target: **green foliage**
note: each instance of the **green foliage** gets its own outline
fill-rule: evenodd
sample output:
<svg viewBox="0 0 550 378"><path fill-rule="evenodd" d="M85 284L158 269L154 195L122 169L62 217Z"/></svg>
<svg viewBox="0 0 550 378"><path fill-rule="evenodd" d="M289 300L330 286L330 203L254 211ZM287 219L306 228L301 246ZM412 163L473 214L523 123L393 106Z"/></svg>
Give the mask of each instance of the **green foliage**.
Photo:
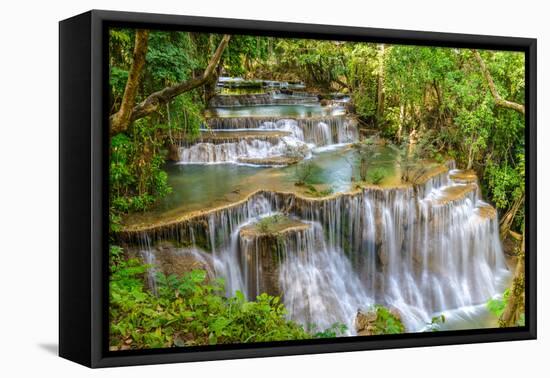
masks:
<svg viewBox="0 0 550 378"><path fill-rule="evenodd" d="M325 197L330 195L334 193L334 189L331 187L326 188L321 190L318 190L314 185L310 184L305 184L306 189L307 187L306 194L307 194L314 197Z"/></svg>
<svg viewBox="0 0 550 378"><path fill-rule="evenodd" d="M122 215L129 212L148 210L157 200L163 197L171 191L167 181L167 175L163 168L167 153L166 146L173 142L174 133L183 134L191 138L198 135L199 129L204 120L202 114L205 105L200 91L191 91L178 96L170 103L151 116L135 121L126 132L114 135L111 139L110 180L110 206L111 230L116 231ZM141 101L150 94L165 87L189 79L196 70L204 69L210 56L208 35L176 32L150 31L146 63L136 101ZM111 89L111 113L117 112L123 94L132 60L134 31L123 29L112 29L110 33L110 73L109 82Z"/></svg>
<svg viewBox="0 0 550 378"><path fill-rule="evenodd" d="M430 331L435 332L440 330L442 325L443 324L444 324L446 320L445 316L442 314L431 318L431 323L428 323L426 327L428 331Z"/></svg>
<svg viewBox="0 0 550 378"><path fill-rule="evenodd" d="M276 227L281 224L285 222L287 219L286 217L280 214L275 214L275 215L264 217L259 220L256 224L256 227L260 233L268 233L273 232Z"/></svg>
<svg viewBox="0 0 550 378"><path fill-rule="evenodd" d="M313 184L316 175L318 175L321 170L318 165L316 165L313 161L308 160L296 165L295 170L295 184L300 185Z"/></svg>
<svg viewBox="0 0 550 378"><path fill-rule="evenodd" d="M352 97L357 113L365 119L371 119L375 116L377 105L377 85L379 70L377 58L377 48L375 44L356 44L351 52L348 65L349 69L349 81L352 87Z"/></svg>
<svg viewBox="0 0 550 378"><path fill-rule="evenodd" d="M165 153L161 144L153 136L157 129L146 120L142 119L135 122L133 127L132 138L125 134L118 134L111 138L110 178L111 200L111 212L115 215L132 211L142 211L148 208L158 199L168 194L171 190L167 183L167 174L162 169Z"/></svg>
<svg viewBox="0 0 550 378"><path fill-rule="evenodd" d="M358 165L359 180L364 182L368 180L370 172L370 167L374 159L378 157L380 154L377 147L376 142L373 138L369 138L360 142L354 143L353 147L356 153L356 158ZM379 172L374 175L380 175L380 172Z"/></svg>
<svg viewBox="0 0 550 378"><path fill-rule="evenodd" d="M227 74L233 76L248 76L254 73L268 58L269 47L273 44L272 38L265 38L253 36L237 35L233 35L230 44L228 45L224 60L224 68Z"/></svg>
<svg viewBox="0 0 550 378"><path fill-rule="evenodd" d="M440 151L444 150L462 166L478 170L483 184L488 190L488 197L499 209L507 210L515 198L523 194L524 170L521 157L524 150L524 120L521 114L507 109L497 108L477 63L469 50L459 50L393 46L386 55L386 102L385 112L387 124L383 127L397 135L400 129L402 141L413 130L420 136L411 160L419 158L445 160ZM513 101L524 102L523 59L522 54L480 52L492 73L500 95ZM518 225L522 223L522 213L520 215Z"/></svg>
<svg viewBox="0 0 550 378"><path fill-rule="evenodd" d="M367 181L372 184L377 185L381 183L390 173L387 169L383 168L379 167L381 168L376 168L370 171L367 178Z"/></svg>
<svg viewBox="0 0 550 378"><path fill-rule="evenodd" d="M110 316L110 345L116 349L155 348L163 347L286 340L298 340L312 337L302 327L286 319L286 310L278 298L263 294L259 295L255 301L248 302L242 293L237 291L234 297L225 297L223 280L208 280L205 271L195 270L183 276L157 274L158 295L154 295L145 288L143 278L148 266L141 265L137 259L124 260L122 248L111 245Z"/></svg>
<svg viewBox="0 0 550 378"><path fill-rule="evenodd" d="M155 31L150 33L146 58L147 63L146 68L145 81L146 85L151 87L159 85L164 86L187 80L190 76L192 70L201 68L202 60L199 52L190 33Z"/></svg>
<svg viewBox="0 0 550 378"><path fill-rule="evenodd" d="M374 335L389 334L399 334L405 332L405 328L399 317L392 313L387 307L379 305L375 305L371 311L374 311L376 314L376 320L370 325L374 328L372 332Z"/></svg>
<svg viewBox="0 0 550 378"><path fill-rule="evenodd" d="M345 83L348 72L346 57L351 47L350 44L341 43L333 41L327 41L304 39L277 39L276 53L277 57L276 61L277 65L276 69L286 73L288 78L289 73L294 73L294 79L303 80L312 87L321 88L326 91L330 91L334 88L338 88L346 91L347 87L342 88L342 83Z"/></svg>
<svg viewBox="0 0 550 378"><path fill-rule="evenodd" d="M491 188L493 200L496 206L501 209L506 209L516 199L520 198L524 193L525 176L524 167L524 153L518 154L516 167L504 166L499 166L489 160L485 173L485 178L489 188Z"/></svg>
<svg viewBox="0 0 550 378"><path fill-rule="evenodd" d="M497 299L493 298L488 301L486 305L487 309L493 314L497 317L500 318L503 313L505 308L506 308L507 302L509 295L509 289L506 289L504 293L503 294L502 298Z"/></svg>
<svg viewBox="0 0 550 378"><path fill-rule="evenodd" d="M312 334L314 338L333 338L344 335L348 329L346 325L342 323L334 323L328 328L323 331L315 332L316 327L312 324L308 330Z"/></svg>
<svg viewBox="0 0 550 378"><path fill-rule="evenodd" d="M506 307L507 307L510 294L510 289L506 289L503 294L501 298L493 298L489 300L486 304L487 309L495 316L500 319L503 314ZM516 326L525 326L525 313L521 313L518 320Z"/></svg>

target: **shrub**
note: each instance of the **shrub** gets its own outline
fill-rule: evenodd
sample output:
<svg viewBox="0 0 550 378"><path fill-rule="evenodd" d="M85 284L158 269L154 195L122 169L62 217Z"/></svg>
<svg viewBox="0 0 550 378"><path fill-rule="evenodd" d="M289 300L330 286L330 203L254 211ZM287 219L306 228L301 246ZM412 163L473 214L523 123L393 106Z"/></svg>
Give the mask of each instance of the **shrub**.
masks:
<svg viewBox="0 0 550 378"><path fill-rule="evenodd" d="M270 216L266 217L265 217L259 220L256 224L256 226L259 232L264 233L268 233L273 232L274 227L281 223L285 221L286 219L283 215L279 214L278 214Z"/></svg>
<svg viewBox="0 0 550 378"><path fill-rule="evenodd" d="M148 267L142 264L136 259L125 260L122 248L113 245L110 250L111 255L110 306L110 346L115 350L180 346L306 339L314 337L305 331L302 326L286 319L286 309L277 297L261 294L253 301L247 301L241 292L237 292L231 297L225 297L223 280L218 279L207 281L205 270L195 270L181 277L158 273L157 280L158 295L154 295L144 287L144 276Z"/></svg>
<svg viewBox="0 0 550 378"><path fill-rule="evenodd" d="M388 176L388 171L382 168L376 168L371 171L368 176L368 181L373 184L377 185L382 182L383 179Z"/></svg>
<svg viewBox="0 0 550 378"><path fill-rule="evenodd" d="M347 330L348 329L346 325L341 323L334 323L328 328L322 331L316 332L313 331L317 328L313 325L311 326L309 330L310 332L314 332L313 334L315 338L332 338L343 335Z"/></svg>
<svg viewBox="0 0 550 378"><path fill-rule="evenodd" d="M446 318L442 313L441 315L433 317L432 316L431 322L427 324L427 330L432 332L439 331L441 327L442 324L445 323Z"/></svg>
<svg viewBox="0 0 550 378"><path fill-rule="evenodd" d="M377 315L377 318L375 322L375 330L376 334L397 334L405 332L405 328L399 317L393 314L387 307L381 306L375 306L375 310Z"/></svg>
<svg viewBox="0 0 550 378"><path fill-rule="evenodd" d="M506 307L508 303L508 299L510 294L510 290L506 289L503 294L502 298L498 299L491 298L486 304L487 309L495 316L500 319L503 314ZM519 326L525 326L525 314L521 313L518 321L516 325Z"/></svg>
<svg viewBox="0 0 550 378"><path fill-rule="evenodd" d="M398 314L381 305L375 305L366 312L358 312L356 320L356 328L359 335L364 336L388 334L399 334L405 332L405 328Z"/></svg>
<svg viewBox="0 0 550 378"><path fill-rule="evenodd" d="M311 161L306 161L297 165L295 169L295 177L296 181L295 184L298 185L312 184L313 178L320 170L318 166Z"/></svg>
<svg viewBox="0 0 550 378"><path fill-rule="evenodd" d="M370 138L361 142L355 143L353 147L356 153L358 165L359 173L359 177L360 181L367 181L371 164L376 157L381 154L377 151L377 147L375 138Z"/></svg>

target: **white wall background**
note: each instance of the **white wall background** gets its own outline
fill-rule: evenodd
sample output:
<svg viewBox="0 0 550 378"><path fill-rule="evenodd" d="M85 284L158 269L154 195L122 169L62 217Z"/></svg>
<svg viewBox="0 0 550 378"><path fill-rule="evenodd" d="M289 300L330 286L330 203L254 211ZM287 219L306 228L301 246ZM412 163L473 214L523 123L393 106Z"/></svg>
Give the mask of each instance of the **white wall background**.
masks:
<svg viewBox="0 0 550 378"><path fill-rule="evenodd" d="M548 71L550 44L549 14L544 1L483 1L479 0L431 1L320 1L278 0L274 1L216 0L169 1L121 0L86 0L66 2L7 0L1 4L0 115L0 234L2 238L0 253L0 376L7 377L58 376L62 377L105 376L254 377L355 377L394 376L451 378L469 376L494 377L543 376L549 368L550 332L546 317L549 312L548 290L550 281L550 260L545 255L549 246L548 236L550 204L548 200L550 152L545 143L539 143L539 208L539 258L539 341L533 341L302 356L95 370L86 369L56 356L57 341L58 153L58 21L93 8L104 9L346 25L419 30L538 37L538 130L539 140L550 141L546 104L550 87Z"/></svg>

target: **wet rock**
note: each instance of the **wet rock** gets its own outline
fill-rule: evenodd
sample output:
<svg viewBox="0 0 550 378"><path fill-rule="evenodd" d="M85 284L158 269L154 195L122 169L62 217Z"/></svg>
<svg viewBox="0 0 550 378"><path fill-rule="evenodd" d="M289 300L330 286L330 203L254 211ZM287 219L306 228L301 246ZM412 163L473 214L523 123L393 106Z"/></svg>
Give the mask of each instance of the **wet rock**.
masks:
<svg viewBox="0 0 550 378"><path fill-rule="evenodd" d="M175 162L179 161L180 159L179 150L179 146L178 146L175 144L170 144L168 148L168 157L167 155L168 160Z"/></svg>
<svg viewBox="0 0 550 378"><path fill-rule="evenodd" d="M166 275L173 275L181 276L198 269L206 271L209 279L214 278L213 258L207 253L197 248L181 248L174 245L174 243L167 241L163 241L152 247L151 251L154 255L154 264L156 269ZM136 249L130 252L130 257L138 257L142 258L140 251Z"/></svg>
<svg viewBox="0 0 550 378"><path fill-rule="evenodd" d="M377 335L386 333L384 328L384 320L381 315L389 312L389 316L398 324L402 325L401 316L398 310L394 308L387 309L387 308L381 306L377 306L367 311L358 310L354 323L356 330L358 336L366 336Z"/></svg>
<svg viewBox="0 0 550 378"><path fill-rule="evenodd" d="M497 215L497 212L495 208L488 204L484 203L477 205L476 212L481 218L486 219L495 219Z"/></svg>
<svg viewBox="0 0 550 378"><path fill-rule="evenodd" d="M283 253L283 244L285 239L294 237L295 235L308 229L311 225L280 215L275 216L266 218L254 224L241 228L239 235L239 252L242 256L241 260L246 264L245 270L248 272L247 277L248 297L252 298L264 292L273 296L282 296L279 279L279 271L281 260Z"/></svg>
<svg viewBox="0 0 550 378"><path fill-rule="evenodd" d="M251 164L265 166L283 166L296 164L303 159L298 157L276 156L273 157L261 158L240 158L237 160L241 163Z"/></svg>
<svg viewBox="0 0 550 378"><path fill-rule="evenodd" d="M442 189L439 195L434 199L434 203L440 205L446 204L466 198L469 194L474 192L478 189L477 185L473 184L467 184L465 185L460 185L448 186Z"/></svg>
<svg viewBox="0 0 550 378"><path fill-rule="evenodd" d="M345 103L344 107L345 107L346 112L350 114L355 114L356 112L356 108L354 104L350 101L350 102Z"/></svg>
<svg viewBox="0 0 550 378"><path fill-rule="evenodd" d="M464 184L472 183L476 183L477 181L477 176L474 170L461 170L455 169L449 172L449 178L454 181L458 183L466 183Z"/></svg>

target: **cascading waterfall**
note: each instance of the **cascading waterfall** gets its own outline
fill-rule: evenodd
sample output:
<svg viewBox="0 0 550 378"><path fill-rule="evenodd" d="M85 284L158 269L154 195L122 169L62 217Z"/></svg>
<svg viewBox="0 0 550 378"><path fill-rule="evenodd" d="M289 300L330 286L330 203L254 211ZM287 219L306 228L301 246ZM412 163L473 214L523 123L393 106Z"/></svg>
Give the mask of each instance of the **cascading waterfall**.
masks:
<svg viewBox="0 0 550 378"><path fill-rule="evenodd" d="M156 250L150 245L165 240L190 241L199 257L210 253L211 259L201 261L214 275L225 278L227 296L241 290L250 301L263 292L281 297L290 318L306 326L314 323L321 331L335 323L346 324L349 334L356 332L353 325L357 311L378 303L397 309L408 331L421 331L435 314L473 308L502 291L509 274L499 240L496 212L482 201L475 173L456 171L455 162L450 161L422 184L392 188L372 187L322 198L310 199L287 193L257 192L242 202L200 215L196 221L164 228L152 234L145 233L141 241L141 257L149 264L157 263ZM180 164L240 163L268 164L269 158L299 154L308 157L324 148L359 140L357 122L346 114L304 118L268 117L219 117L207 119L207 129L217 131L216 138L205 133L197 143L180 145L179 151ZM262 104L305 103L318 100L305 95L299 99L281 94L219 96L210 100L213 106L236 106ZM270 239L263 235L246 232L262 218L279 213L299 223L299 227L289 229ZM156 292L154 267L148 273L149 286ZM195 243L195 234L201 238L202 244Z"/></svg>
<svg viewBox="0 0 550 378"><path fill-rule="evenodd" d="M209 102L209 106L213 108L216 107L226 107L264 105L284 105L307 104L315 104L319 102L319 100L317 96L307 93L283 94L279 92L270 92L272 93L254 94L230 95L222 95L214 96Z"/></svg>
<svg viewBox="0 0 550 378"><path fill-rule="evenodd" d="M232 142L216 144L214 143L200 143L185 147L181 147L179 151L180 157L180 163L185 164L224 163L230 162L235 163L244 158L260 159L265 158L283 156L291 148L302 148L307 150L307 146L302 142L292 137L282 137L275 143L268 141L255 139L251 140L242 140L238 142Z"/></svg>
<svg viewBox="0 0 550 378"><path fill-rule="evenodd" d="M329 140L322 137L330 135L334 143L341 143L352 142L358 139L358 134L356 122L350 117L343 115L331 116L304 118L277 118L249 117L227 118L210 118L207 122L209 129L218 130L248 130L269 129L294 130L298 128L302 130L303 138L305 142L321 145L329 144ZM326 128L330 129L330 133L325 132Z"/></svg>
<svg viewBox="0 0 550 378"><path fill-rule="evenodd" d="M224 212L211 214L208 218L208 226L210 247L214 260L214 267L217 275L225 278L226 290L228 295L233 295L237 289L244 293L248 292L245 286L245 278L243 277L242 266L239 256L238 248L240 228L250 223L262 215L271 215L273 207L271 201L263 196L251 198L244 206Z"/></svg>
<svg viewBox="0 0 550 378"><path fill-rule="evenodd" d="M349 335L353 330L353 320L358 308L371 305L374 301L369 294L368 290L354 270L352 264L340 248L330 247L324 238L322 226L314 221L307 230L297 233L293 239L286 239L282 244L282 261L279 275L280 285L284 303L292 319L304 325L314 325L320 331L326 329L335 323L343 323L347 325Z"/></svg>
<svg viewBox="0 0 550 378"><path fill-rule="evenodd" d="M350 333L354 333L353 324L356 311L377 303L398 309L408 331L421 331L434 314L482 304L501 291L508 273L498 234L498 219L481 210L488 205L480 201L475 184L454 183L445 172L432 178L423 185L390 189L369 188L359 192L313 200L273 193L259 192L240 205L212 212L207 217L207 232L216 275L225 278L228 296L239 290L252 299L263 290L273 295L281 295L291 318L305 325L312 323L323 329L337 322L346 324ZM304 229L287 233L279 241L274 266L268 269L262 261L266 253L266 247L257 240L241 237L240 233L243 228L277 212L283 212L309 226Z"/></svg>
<svg viewBox="0 0 550 378"><path fill-rule="evenodd" d="M147 273L147 284L151 291L155 294L157 293L156 275L157 271L156 262L156 256L154 251L151 247L150 237L144 236L141 241L140 245L141 247L139 252L145 264L149 266Z"/></svg>
<svg viewBox="0 0 550 378"><path fill-rule="evenodd" d="M235 163L244 158L260 159L283 156L292 151L306 151L319 146L328 146L336 144L349 143L357 140L358 135L357 128L354 122L343 117L333 117L317 121L309 119L305 120L283 119L275 121L266 121L256 124L257 128L248 130L274 130L288 132L289 136L283 136L275 140L244 139L239 141L218 143L205 142L179 147L180 163L188 164ZM234 120L242 120L241 117Z"/></svg>

